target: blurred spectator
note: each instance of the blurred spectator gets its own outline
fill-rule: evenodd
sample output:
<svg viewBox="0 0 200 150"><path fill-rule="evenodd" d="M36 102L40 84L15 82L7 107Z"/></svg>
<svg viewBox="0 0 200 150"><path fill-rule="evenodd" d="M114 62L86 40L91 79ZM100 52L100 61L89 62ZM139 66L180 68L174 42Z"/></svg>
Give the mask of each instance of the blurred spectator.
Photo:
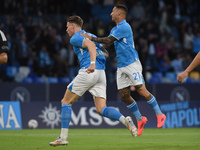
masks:
<svg viewBox="0 0 200 150"><path fill-rule="evenodd" d="M169 1L172 3L169 3L170 8L170 12L171 12L176 23L177 22L180 20L181 16L182 11L181 13L182 9L181 11L182 6L180 2L180 0L176 0L172 1Z"/></svg>
<svg viewBox="0 0 200 150"><path fill-rule="evenodd" d="M175 72L175 73L179 74L178 73L183 71L184 69L183 68L183 64L182 55L183 54L179 53L176 55L176 59L172 60L172 62L171 63L173 68Z"/></svg>
<svg viewBox="0 0 200 150"><path fill-rule="evenodd" d="M60 50L59 51L59 55L63 62L67 62L68 60L68 51L65 47L64 44L62 44Z"/></svg>
<svg viewBox="0 0 200 150"><path fill-rule="evenodd" d="M198 32L200 32L200 28L198 23L196 22L194 22L193 25L193 32L195 36Z"/></svg>
<svg viewBox="0 0 200 150"><path fill-rule="evenodd" d="M136 49L138 52L140 60L142 63L144 69L144 71L146 66L143 64L146 64L147 54L148 56L148 49L149 51L148 47L149 49L148 45L148 41L147 40L143 38L139 38L138 42L134 43L136 44Z"/></svg>
<svg viewBox="0 0 200 150"><path fill-rule="evenodd" d="M171 62L168 56L167 55L163 55L159 62L158 63L158 68L159 72L162 72L163 74L164 76L166 72L174 71L172 67Z"/></svg>
<svg viewBox="0 0 200 150"><path fill-rule="evenodd" d="M115 0L104 0L103 3L104 6L114 6L114 4Z"/></svg>
<svg viewBox="0 0 200 150"><path fill-rule="evenodd" d="M68 50L69 54L68 61L69 68L68 72L68 76L71 80L72 79L78 74L79 66L78 59L76 55L74 53L73 49L71 45L69 45Z"/></svg>
<svg viewBox="0 0 200 150"><path fill-rule="evenodd" d="M112 28L114 23L111 21L110 14L111 8L114 4L118 4L122 3L126 4L129 9L127 20L130 24L133 30L135 46L140 56L144 71L148 70L153 71L158 71L161 67L161 62L165 62L161 56L166 55L169 57L168 65L173 64L177 64L173 67L178 68L178 61L175 54L180 53L186 57L183 61L183 68L196 54L200 49L200 27L199 25L200 19L199 15L200 11L200 2L197 0L176 0L172 1L162 0L154 1L156 0L139 0L135 1L129 0L111 0L107 1L91 0L62 1L44 0L24 0L20 1L14 0L0 0L0 28L5 34L7 38L10 52L7 65L19 67L23 65L28 66L39 75L55 75L51 73L54 69L55 64L64 63L67 74L72 79L76 76L79 65L73 51L65 32L66 28L66 18L70 15L76 14L81 16L84 20L83 29L99 36L107 36ZM109 83L113 81L116 72L116 61L115 54L111 48L107 50L110 52L110 56L107 62L107 74ZM5 74L6 66L1 65L0 68ZM92 8L101 13L95 15L92 12ZM46 52L44 53L42 49L42 45L46 45ZM62 62L57 58L58 57L62 58ZM7 80L5 76L2 80ZM46 69L42 68L47 65Z"/></svg>
<svg viewBox="0 0 200 150"><path fill-rule="evenodd" d="M141 21L145 16L145 12L144 8L141 4L141 1L138 0L134 6L130 9L129 14L129 15L133 17L133 19L135 19Z"/></svg>
<svg viewBox="0 0 200 150"><path fill-rule="evenodd" d="M196 55L200 50L200 32L196 33L196 35L194 37L193 42L194 40L193 45L193 54Z"/></svg>
<svg viewBox="0 0 200 150"><path fill-rule="evenodd" d="M46 75L44 76L48 76L52 75L50 73L51 69L50 71L51 67L51 59L48 51L46 45L42 45L41 50L39 54L39 66L40 70L39 72L39 76Z"/></svg>
<svg viewBox="0 0 200 150"><path fill-rule="evenodd" d="M158 43L157 41L156 48L157 59L158 58L159 58L167 54L169 48L166 42L165 41L160 39Z"/></svg>
<svg viewBox="0 0 200 150"><path fill-rule="evenodd" d="M104 27L103 21L99 20L96 28L97 32L96 30L97 36L98 37L104 37L106 32L105 25Z"/></svg>
<svg viewBox="0 0 200 150"><path fill-rule="evenodd" d="M20 66L28 66L29 58L29 48L26 42L26 36L27 35L23 34L19 37L21 38L17 40L16 43L14 50L17 57L17 61L18 61Z"/></svg>
<svg viewBox="0 0 200 150"><path fill-rule="evenodd" d="M161 7L163 8L160 10L161 15L160 20L160 26L159 27L160 31L168 31L166 32L170 33L170 28L168 24L168 17L167 6L165 5Z"/></svg>
<svg viewBox="0 0 200 150"><path fill-rule="evenodd" d="M182 66L183 64L183 69L185 70L191 63L193 59L192 58L190 54L188 53L186 53L184 58L183 61Z"/></svg>
<svg viewBox="0 0 200 150"><path fill-rule="evenodd" d="M156 51L155 45L157 41L158 37L158 35L156 33L157 31L151 22L148 22L147 25L146 32L145 30L146 37L148 40L148 49L147 56L146 65L146 69L151 71L155 71L157 70L156 67L157 69L156 65L157 67Z"/></svg>
<svg viewBox="0 0 200 150"><path fill-rule="evenodd" d="M146 68L145 66L146 70L152 71L156 71L157 65L156 52L155 45L152 41L149 45L148 53L147 53Z"/></svg>
<svg viewBox="0 0 200 150"><path fill-rule="evenodd" d="M39 62L40 64L39 59L39 58L36 52L35 51L31 51L30 63L31 67L31 72L37 73L39 76L40 73ZM30 48L33 49L33 47Z"/></svg>
<svg viewBox="0 0 200 150"><path fill-rule="evenodd" d="M54 77L58 77L58 78L67 76L67 67L65 63L63 62L62 58L58 56L56 60L57 60L53 67L53 71L52 69L53 75Z"/></svg>
<svg viewBox="0 0 200 150"><path fill-rule="evenodd" d="M184 40L183 44L185 44L183 46L185 53L189 53L192 54L193 43L194 37L193 33L192 32L192 28L188 28L186 31L185 35L184 36Z"/></svg>
<svg viewBox="0 0 200 150"><path fill-rule="evenodd" d="M158 0L158 4L159 8L158 9L159 11L163 9L165 6L165 2L162 0Z"/></svg>

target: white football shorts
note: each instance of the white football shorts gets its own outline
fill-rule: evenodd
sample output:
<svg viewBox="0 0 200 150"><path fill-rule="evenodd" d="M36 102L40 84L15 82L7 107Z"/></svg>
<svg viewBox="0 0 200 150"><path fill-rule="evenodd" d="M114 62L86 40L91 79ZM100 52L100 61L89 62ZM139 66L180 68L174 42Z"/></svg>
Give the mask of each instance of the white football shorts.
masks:
<svg viewBox="0 0 200 150"><path fill-rule="evenodd" d="M143 78L142 71L142 66L139 60L136 60L135 62L127 66L119 68L117 68L117 84L118 90L121 89L125 88L129 86L134 86L138 85L143 84L145 83Z"/></svg>
<svg viewBox="0 0 200 150"><path fill-rule="evenodd" d="M80 69L78 74L74 79L67 87L70 91L80 96L81 96L87 91L89 91L93 96L94 97L101 97L106 99L106 86L107 86L106 82L106 78L105 71L104 70L100 70L94 69L96 70L92 73L87 74L86 69Z"/></svg>

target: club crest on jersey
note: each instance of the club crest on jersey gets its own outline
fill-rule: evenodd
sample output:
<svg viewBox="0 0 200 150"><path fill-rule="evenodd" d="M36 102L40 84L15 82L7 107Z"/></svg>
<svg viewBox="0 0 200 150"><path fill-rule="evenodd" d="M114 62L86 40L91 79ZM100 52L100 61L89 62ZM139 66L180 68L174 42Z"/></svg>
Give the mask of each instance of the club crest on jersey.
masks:
<svg viewBox="0 0 200 150"><path fill-rule="evenodd" d="M127 43L126 38L123 38L123 40L126 44Z"/></svg>

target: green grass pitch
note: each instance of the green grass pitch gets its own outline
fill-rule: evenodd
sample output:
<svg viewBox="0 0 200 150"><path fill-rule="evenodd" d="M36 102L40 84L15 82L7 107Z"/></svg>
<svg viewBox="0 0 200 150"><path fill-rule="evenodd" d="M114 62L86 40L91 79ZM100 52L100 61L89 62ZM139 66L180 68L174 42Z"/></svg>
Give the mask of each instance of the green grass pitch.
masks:
<svg viewBox="0 0 200 150"><path fill-rule="evenodd" d="M42 129L26 130L28 129L20 130L0 130L0 150L65 150L112 150L200 150L200 128L190 128L168 129L150 129L148 128L144 130L142 135L138 137L133 137L127 129L69 129L69 146L64 146L52 147L47 144L51 141L54 141L56 137L58 137L60 133L60 129Z"/></svg>

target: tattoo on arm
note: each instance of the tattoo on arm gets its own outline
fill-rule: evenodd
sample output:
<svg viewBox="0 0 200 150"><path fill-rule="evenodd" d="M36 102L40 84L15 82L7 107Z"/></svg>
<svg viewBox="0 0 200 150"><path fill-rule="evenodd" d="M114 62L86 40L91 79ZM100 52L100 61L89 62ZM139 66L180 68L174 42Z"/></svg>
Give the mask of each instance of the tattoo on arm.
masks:
<svg viewBox="0 0 200 150"><path fill-rule="evenodd" d="M92 39L91 40L95 42L106 44L108 44L112 45L113 44L115 40L117 40L115 37L111 36L107 37L100 38L92 37Z"/></svg>
<svg viewBox="0 0 200 150"><path fill-rule="evenodd" d="M109 44L103 44L103 45L106 49L110 47L112 44L113 43Z"/></svg>
<svg viewBox="0 0 200 150"><path fill-rule="evenodd" d="M149 100L154 96L152 94L148 94L150 95L146 98Z"/></svg>

